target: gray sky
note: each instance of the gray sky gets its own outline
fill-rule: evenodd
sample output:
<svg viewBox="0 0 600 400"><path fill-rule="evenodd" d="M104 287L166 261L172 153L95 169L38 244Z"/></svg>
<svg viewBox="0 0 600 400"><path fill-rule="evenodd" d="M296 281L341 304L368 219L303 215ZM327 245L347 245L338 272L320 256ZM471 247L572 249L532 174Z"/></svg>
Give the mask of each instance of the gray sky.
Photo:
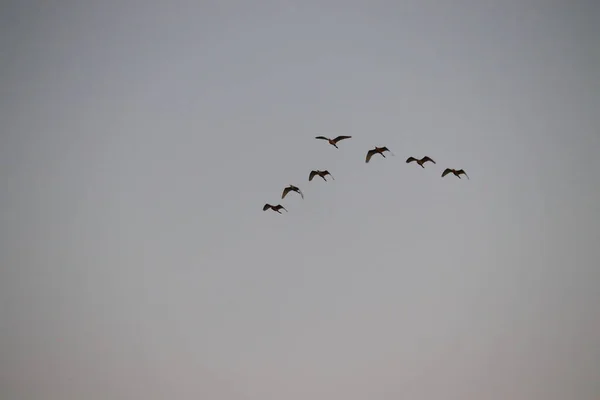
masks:
<svg viewBox="0 0 600 400"><path fill-rule="evenodd" d="M95 1L4 1L0 17L0 391L5 399L200 399L229 400L434 399L591 400L600 397L600 82L599 11L598 2L538 0L376 1ZM363 163L367 149L386 144L396 155ZM465 168L471 179L439 178L445 167ZM407 157L428 155L438 162L425 168L403 163ZM352 135L338 150L313 137ZM307 180L310 169L329 169L336 181ZM292 183L306 194L280 200L281 190ZM264 202L284 204L290 213L262 212Z"/></svg>

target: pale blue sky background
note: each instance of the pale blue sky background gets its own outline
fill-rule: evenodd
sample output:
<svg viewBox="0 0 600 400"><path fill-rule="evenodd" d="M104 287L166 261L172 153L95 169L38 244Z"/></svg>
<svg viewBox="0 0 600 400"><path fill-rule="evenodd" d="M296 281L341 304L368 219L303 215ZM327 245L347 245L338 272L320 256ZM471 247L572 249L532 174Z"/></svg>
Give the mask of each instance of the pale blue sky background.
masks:
<svg viewBox="0 0 600 400"><path fill-rule="evenodd" d="M600 6L594 1L515 0L399 1L79 1L4 1L0 14L0 387L3 399L111 399L312 400L405 399L592 400L600 397ZM291 183L305 191L305 201L292 194L282 202L290 213L262 212L264 202L279 203L282 188ZM365 152L376 145L387 145L397 156L364 163ZM424 169L403 163L407 157L428 155L438 162ZM337 150L313 137L352 134ZM445 167L464 168L472 180L439 177ZM336 181L307 180L310 169L329 169Z"/></svg>

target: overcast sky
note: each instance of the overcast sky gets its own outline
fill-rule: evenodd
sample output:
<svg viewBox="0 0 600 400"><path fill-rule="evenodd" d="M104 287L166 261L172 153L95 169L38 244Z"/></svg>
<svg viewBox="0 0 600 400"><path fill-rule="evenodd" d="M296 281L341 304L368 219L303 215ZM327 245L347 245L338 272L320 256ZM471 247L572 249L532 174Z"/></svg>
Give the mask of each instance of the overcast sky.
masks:
<svg viewBox="0 0 600 400"><path fill-rule="evenodd" d="M2 399L64 399L349 400L375 399L596 400L600 394L600 5L592 0L322 1L189 1L177 0L33 1L4 1L0 14L0 390ZM385 145L396 155L364 162L367 149ZM337 150L314 136L352 135ZM471 178L439 177L445 167L464 168ZM336 180L307 179L311 169L328 169ZM302 188L305 200L293 193L281 201L281 190L290 183ZM427 155L437 161L423 169L404 160ZM283 204L289 213L262 212L264 203Z"/></svg>

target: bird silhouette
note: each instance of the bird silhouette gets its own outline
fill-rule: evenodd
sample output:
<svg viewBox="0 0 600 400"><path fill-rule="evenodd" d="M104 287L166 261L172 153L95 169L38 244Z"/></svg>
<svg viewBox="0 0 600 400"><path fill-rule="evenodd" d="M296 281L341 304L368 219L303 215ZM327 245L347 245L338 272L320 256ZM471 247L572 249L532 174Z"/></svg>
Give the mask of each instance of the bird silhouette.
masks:
<svg viewBox="0 0 600 400"><path fill-rule="evenodd" d="M328 175L332 177L331 178L335 180L335 178L326 170L323 171L319 170L314 170L310 172L309 177L309 181L312 181L314 177L318 175L319 176L324 180L326 181L328 180L324 177Z"/></svg>
<svg viewBox="0 0 600 400"><path fill-rule="evenodd" d="M406 161L406 163L410 163L416 161L418 165L420 165L423 169L424 167L424 162L425 164L428 160L429 161L435 164L437 163L434 160L427 156L426 156L421 159L417 159L413 157L409 157Z"/></svg>
<svg viewBox="0 0 600 400"><path fill-rule="evenodd" d="M351 138L353 136L337 136L336 138L332 139L328 138L324 136L318 136L314 138L317 139L327 140L329 144L339 149L336 143L342 140Z"/></svg>
<svg viewBox="0 0 600 400"><path fill-rule="evenodd" d="M365 162L368 163L373 155L378 154L382 155L385 159L386 158L384 154L382 154L386 151L391 152L389 153L393 155L393 154L388 148L384 146L385 147L376 147L373 149L368 151L367 153Z"/></svg>
<svg viewBox="0 0 600 400"><path fill-rule="evenodd" d="M463 174L469 179L470 179L467 174L463 169L458 170L449 168L446 168L442 174L441 177L443 177L450 173L452 173L457 177L460 179L461 179L460 175Z"/></svg>
<svg viewBox="0 0 600 400"><path fill-rule="evenodd" d="M304 198L303 194L299 188L295 186L290 184L290 185L285 188L284 187L281 198L284 199L287 194L291 191L293 191L299 193L301 196L303 200Z"/></svg>
<svg viewBox="0 0 600 400"><path fill-rule="evenodd" d="M279 213L282 214L279 210L282 209L286 211L287 213L287 211L283 206L279 204L275 206L271 205L267 203L263 207L263 211L270 209Z"/></svg>

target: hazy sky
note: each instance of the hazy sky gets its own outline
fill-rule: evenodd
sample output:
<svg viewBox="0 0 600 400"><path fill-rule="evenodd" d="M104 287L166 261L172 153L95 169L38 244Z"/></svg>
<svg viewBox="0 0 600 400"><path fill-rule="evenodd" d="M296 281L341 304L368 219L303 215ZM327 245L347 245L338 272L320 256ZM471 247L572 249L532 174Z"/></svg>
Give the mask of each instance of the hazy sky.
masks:
<svg viewBox="0 0 600 400"><path fill-rule="evenodd" d="M0 14L0 390L2 399L66 399L347 400L378 399L597 400L600 394L600 3L591 0L323 1L269 1L33 0L3 2ZM386 144L396 155L364 162L367 149ZM336 180L307 182L310 169L328 169ZM445 167L465 168L471 180L439 176ZM336 149L314 136L353 135ZM426 155L438 162L423 169L404 160ZM305 200L292 193L282 202L281 190L290 183L304 190ZM262 212L264 202L282 203L290 213Z"/></svg>

